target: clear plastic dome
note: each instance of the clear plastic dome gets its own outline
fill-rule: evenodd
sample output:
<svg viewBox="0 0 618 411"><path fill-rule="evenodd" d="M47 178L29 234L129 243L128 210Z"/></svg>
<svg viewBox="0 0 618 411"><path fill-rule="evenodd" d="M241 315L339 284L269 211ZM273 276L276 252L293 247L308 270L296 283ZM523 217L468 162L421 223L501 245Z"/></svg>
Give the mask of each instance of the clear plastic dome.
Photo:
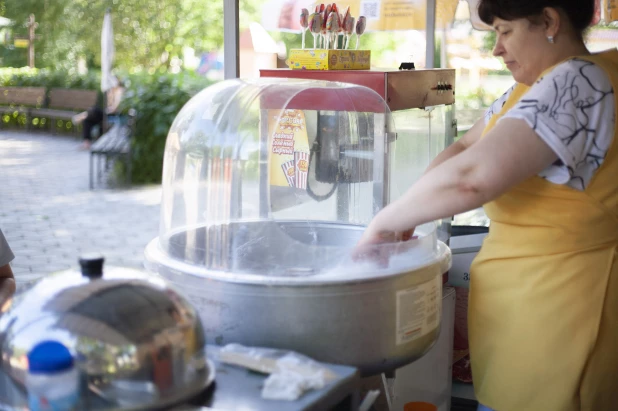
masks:
<svg viewBox="0 0 618 411"><path fill-rule="evenodd" d="M352 267L350 253L373 216L411 183L393 185L402 178L393 178L396 138L392 115L385 101L370 88L348 84L309 80L263 79L255 80L228 80L209 87L191 99L179 113L170 130L166 144L163 175L163 195L159 247L165 258L191 266L195 275L202 270L262 276L309 277L331 272L334 267ZM434 262L439 254L434 224L429 224L417 229L417 237L404 247L406 269ZM393 246L393 253L402 256L402 245ZM354 272L360 275L362 270L355 267Z"/></svg>

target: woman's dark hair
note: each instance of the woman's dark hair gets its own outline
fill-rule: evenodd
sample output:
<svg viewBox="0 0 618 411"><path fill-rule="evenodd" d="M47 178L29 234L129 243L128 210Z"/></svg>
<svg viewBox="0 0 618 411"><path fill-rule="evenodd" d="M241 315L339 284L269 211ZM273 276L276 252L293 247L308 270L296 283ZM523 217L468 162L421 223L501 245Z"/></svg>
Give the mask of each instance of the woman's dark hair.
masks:
<svg viewBox="0 0 618 411"><path fill-rule="evenodd" d="M593 20L595 9L595 0L480 0L478 7L478 13L481 20L488 25L492 25L495 18L499 18L503 20L510 21L522 18L529 18L532 22L535 17L540 15L545 8L550 7L563 10L567 16L576 32L581 36L585 30L589 27Z"/></svg>

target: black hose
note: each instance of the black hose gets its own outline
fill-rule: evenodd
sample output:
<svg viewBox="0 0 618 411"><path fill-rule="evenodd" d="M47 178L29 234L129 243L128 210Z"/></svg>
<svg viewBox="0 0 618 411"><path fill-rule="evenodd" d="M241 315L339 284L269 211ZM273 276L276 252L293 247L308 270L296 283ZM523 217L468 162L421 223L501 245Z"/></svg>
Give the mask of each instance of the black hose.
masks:
<svg viewBox="0 0 618 411"><path fill-rule="evenodd" d="M319 149L319 145L315 142L313 146L310 150L309 162L307 180L307 184L306 191L309 197L319 202L323 201L331 197L334 193L337 188L338 184L337 185L338 176L337 174L336 181L333 185L331 189L327 194L323 195L318 195L311 189L309 181L310 181L309 177L310 173L311 165L313 163L312 159L314 158L314 153Z"/></svg>

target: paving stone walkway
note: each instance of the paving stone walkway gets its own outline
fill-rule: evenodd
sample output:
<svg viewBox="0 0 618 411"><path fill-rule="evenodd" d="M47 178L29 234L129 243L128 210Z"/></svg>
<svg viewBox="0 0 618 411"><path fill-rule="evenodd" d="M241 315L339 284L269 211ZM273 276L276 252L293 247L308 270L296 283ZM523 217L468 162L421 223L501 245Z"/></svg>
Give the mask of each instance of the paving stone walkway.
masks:
<svg viewBox="0 0 618 411"><path fill-rule="evenodd" d="M161 191L159 186L140 187L133 189L105 189L89 190L88 182L89 152L77 150L80 143L76 138L47 134L0 130L0 226L16 256L12 266L19 286L31 283L35 279L52 272L77 266L77 258L82 253L95 251L103 253L108 264L142 268L144 248L149 241L158 235L158 229Z"/></svg>

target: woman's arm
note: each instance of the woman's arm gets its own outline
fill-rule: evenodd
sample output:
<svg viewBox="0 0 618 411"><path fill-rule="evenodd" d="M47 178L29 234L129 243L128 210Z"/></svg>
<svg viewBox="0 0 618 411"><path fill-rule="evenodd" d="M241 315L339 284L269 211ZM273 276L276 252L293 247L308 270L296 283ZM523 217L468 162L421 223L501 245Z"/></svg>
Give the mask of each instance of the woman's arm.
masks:
<svg viewBox="0 0 618 411"><path fill-rule="evenodd" d="M375 242L377 238L385 238L385 233L402 232L414 229L418 225L474 209L498 197L514 186L528 178L537 174L557 160L557 156L551 149L528 125L524 120L504 118L483 139L431 169L418 180L401 198L384 208L371 222L364 235L361 244Z"/></svg>
<svg viewBox="0 0 618 411"><path fill-rule="evenodd" d="M425 173L467 149L479 140L485 128L485 119L482 117L458 140L449 146L438 155L430 164L426 170Z"/></svg>

